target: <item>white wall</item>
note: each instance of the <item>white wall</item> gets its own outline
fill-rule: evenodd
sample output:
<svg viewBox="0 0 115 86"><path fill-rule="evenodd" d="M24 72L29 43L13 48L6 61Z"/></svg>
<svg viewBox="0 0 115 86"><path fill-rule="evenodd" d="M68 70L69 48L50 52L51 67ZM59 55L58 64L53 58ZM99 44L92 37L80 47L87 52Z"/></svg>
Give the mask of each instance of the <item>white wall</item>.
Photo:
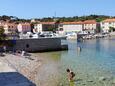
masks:
<svg viewBox="0 0 115 86"><path fill-rule="evenodd" d="M93 30L96 29L96 24L84 24L84 29L88 29L92 30L93 27Z"/></svg>
<svg viewBox="0 0 115 86"><path fill-rule="evenodd" d="M8 30L8 25L6 23L4 26L5 34L9 33Z"/></svg>
<svg viewBox="0 0 115 86"><path fill-rule="evenodd" d="M23 25L19 24L17 26L18 31L21 32L22 32L22 26Z"/></svg>
<svg viewBox="0 0 115 86"><path fill-rule="evenodd" d="M67 25L63 25L63 31L66 32L77 32L82 31L82 25L81 24L73 25L75 24L71 24Z"/></svg>
<svg viewBox="0 0 115 86"><path fill-rule="evenodd" d="M83 24L83 28L86 32L95 33L95 28L96 30L97 26L96 24Z"/></svg>
<svg viewBox="0 0 115 86"><path fill-rule="evenodd" d="M34 29L37 29L37 32L42 32L42 24L38 24L34 26ZM35 33L36 33L36 32L35 31Z"/></svg>
<svg viewBox="0 0 115 86"><path fill-rule="evenodd" d="M102 31L105 32L109 32L110 27L114 27L115 29L115 22L102 22L100 23L101 25Z"/></svg>

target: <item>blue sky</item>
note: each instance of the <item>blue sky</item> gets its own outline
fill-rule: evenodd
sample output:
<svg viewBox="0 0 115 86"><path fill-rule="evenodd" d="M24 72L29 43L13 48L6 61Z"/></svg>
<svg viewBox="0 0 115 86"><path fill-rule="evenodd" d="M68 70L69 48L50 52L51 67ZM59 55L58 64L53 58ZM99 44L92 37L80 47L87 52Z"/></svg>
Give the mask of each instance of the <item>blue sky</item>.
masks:
<svg viewBox="0 0 115 86"><path fill-rule="evenodd" d="M106 15L115 16L115 0L0 0L0 15L7 15L16 16L20 18L38 18L47 17L51 17L55 15L55 11L56 12L56 16L60 17L65 16L76 16L76 15L80 16L84 15L95 14Z"/></svg>

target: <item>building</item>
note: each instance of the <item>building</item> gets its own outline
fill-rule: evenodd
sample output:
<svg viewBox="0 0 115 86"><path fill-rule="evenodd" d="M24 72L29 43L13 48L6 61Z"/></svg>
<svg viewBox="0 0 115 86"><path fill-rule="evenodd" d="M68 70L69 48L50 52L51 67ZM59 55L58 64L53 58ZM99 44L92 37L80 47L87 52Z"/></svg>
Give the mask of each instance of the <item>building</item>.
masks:
<svg viewBox="0 0 115 86"><path fill-rule="evenodd" d="M6 22L5 22L1 20L0 21L0 26L4 26Z"/></svg>
<svg viewBox="0 0 115 86"><path fill-rule="evenodd" d="M95 32L97 28L97 22L94 20L87 20L83 22L83 31L87 32L88 33L95 33Z"/></svg>
<svg viewBox="0 0 115 86"><path fill-rule="evenodd" d="M100 23L101 25L102 32L106 33L110 32L108 31L112 29L110 28L115 28L115 18L111 18L113 19L107 19L103 21Z"/></svg>
<svg viewBox="0 0 115 86"><path fill-rule="evenodd" d="M29 32L31 31L31 27L30 23L19 23L17 26L18 32L22 33L20 32L24 33Z"/></svg>
<svg viewBox="0 0 115 86"><path fill-rule="evenodd" d="M64 34L70 32L78 32L82 31L82 26L83 22L79 21L80 22L66 22L60 23L58 30L59 32Z"/></svg>
<svg viewBox="0 0 115 86"><path fill-rule="evenodd" d="M57 24L54 22L40 22L36 24L34 24L34 27L33 32L36 33L48 31L52 31L56 30L57 27L58 29L58 24Z"/></svg>
<svg viewBox="0 0 115 86"><path fill-rule="evenodd" d="M3 25L5 32L5 34L16 32L17 28L17 24L13 23L4 23Z"/></svg>
<svg viewBox="0 0 115 86"><path fill-rule="evenodd" d="M42 24L40 23L36 23L38 24L34 24L33 32L35 33L39 33L43 31L42 28Z"/></svg>

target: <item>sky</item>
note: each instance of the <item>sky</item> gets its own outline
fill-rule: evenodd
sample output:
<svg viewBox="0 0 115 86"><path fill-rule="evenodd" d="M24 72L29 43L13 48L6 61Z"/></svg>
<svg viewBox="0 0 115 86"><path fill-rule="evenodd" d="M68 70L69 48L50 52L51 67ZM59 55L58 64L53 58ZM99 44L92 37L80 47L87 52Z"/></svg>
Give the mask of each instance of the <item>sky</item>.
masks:
<svg viewBox="0 0 115 86"><path fill-rule="evenodd" d="M30 19L31 18L35 18L52 17L54 16L59 17L64 17L81 16L88 15L92 14L105 15L115 16L115 0L0 0L0 16L3 15L16 16L20 18Z"/></svg>

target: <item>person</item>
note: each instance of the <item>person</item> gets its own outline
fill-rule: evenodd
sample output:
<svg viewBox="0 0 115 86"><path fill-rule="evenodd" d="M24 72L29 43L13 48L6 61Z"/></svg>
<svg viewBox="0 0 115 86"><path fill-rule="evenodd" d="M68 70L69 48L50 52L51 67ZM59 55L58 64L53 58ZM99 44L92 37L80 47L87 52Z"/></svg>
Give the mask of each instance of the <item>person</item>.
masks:
<svg viewBox="0 0 115 86"><path fill-rule="evenodd" d="M3 49L6 54L6 46L3 46Z"/></svg>
<svg viewBox="0 0 115 86"><path fill-rule="evenodd" d="M75 78L75 73L70 70L71 69L66 69L66 70L68 74L68 81L73 81L74 76Z"/></svg>
<svg viewBox="0 0 115 86"><path fill-rule="evenodd" d="M68 80L69 82L70 80L70 75L71 77L70 69L66 69Z"/></svg>
<svg viewBox="0 0 115 86"><path fill-rule="evenodd" d="M21 55L22 56L26 55L25 54L25 51L23 49Z"/></svg>
<svg viewBox="0 0 115 86"><path fill-rule="evenodd" d="M71 72L71 78L72 82L74 77L75 77L75 73L73 72Z"/></svg>

